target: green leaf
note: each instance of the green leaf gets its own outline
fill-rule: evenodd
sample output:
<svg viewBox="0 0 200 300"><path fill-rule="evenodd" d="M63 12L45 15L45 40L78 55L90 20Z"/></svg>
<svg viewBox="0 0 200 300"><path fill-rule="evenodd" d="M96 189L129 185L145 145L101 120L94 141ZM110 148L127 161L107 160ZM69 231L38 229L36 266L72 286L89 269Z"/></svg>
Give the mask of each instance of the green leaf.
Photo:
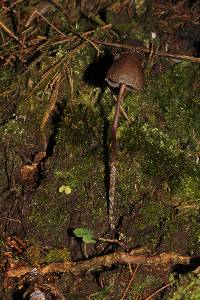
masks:
<svg viewBox="0 0 200 300"><path fill-rule="evenodd" d="M83 242L88 243L86 244L92 243L96 243L96 239L95 241L90 235L87 235L83 236Z"/></svg>
<svg viewBox="0 0 200 300"><path fill-rule="evenodd" d="M96 243L96 241L94 237L92 232L89 230L85 228L77 228L73 230L73 232L75 235L76 236L82 238L83 242L86 243Z"/></svg>
<svg viewBox="0 0 200 300"><path fill-rule="evenodd" d="M73 230L73 234L74 232L75 236L79 237L82 237L86 235L90 235L92 237L93 236L92 232L85 228L77 228Z"/></svg>

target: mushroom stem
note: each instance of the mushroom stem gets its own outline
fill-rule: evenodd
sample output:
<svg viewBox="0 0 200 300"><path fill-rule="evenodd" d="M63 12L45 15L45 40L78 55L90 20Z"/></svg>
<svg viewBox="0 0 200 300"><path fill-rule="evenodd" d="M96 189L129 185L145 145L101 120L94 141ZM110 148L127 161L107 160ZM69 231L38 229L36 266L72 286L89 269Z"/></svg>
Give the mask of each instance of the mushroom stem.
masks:
<svg viewBox="0 0 200 300"><path fill-rule="evenodd" d="M116 169L117 149L117 140L116 133L117 131L120 114L120 106L123 100L123 98L126 86L124 83L121 83L117 99L116 110L115 108L115 113L112 125L112 138L111 149L110 170L110 177L109 198L109 207L108 211L109 219L109 223L110 229L114 230L115 228L114 208L115 206L115 194L116 174Z"/></svg>
<svg viewBox="0 0 200 300"><path fill-rule="evenodd" d="M116 132L118 125L119 118L120 114L120 107L123 100L123 98L126 86L123 82L122 84L121 82L119 92L118 94L116 106L115 113L112 126L112 135L114 131L114 133L116 137Z"/></svg>

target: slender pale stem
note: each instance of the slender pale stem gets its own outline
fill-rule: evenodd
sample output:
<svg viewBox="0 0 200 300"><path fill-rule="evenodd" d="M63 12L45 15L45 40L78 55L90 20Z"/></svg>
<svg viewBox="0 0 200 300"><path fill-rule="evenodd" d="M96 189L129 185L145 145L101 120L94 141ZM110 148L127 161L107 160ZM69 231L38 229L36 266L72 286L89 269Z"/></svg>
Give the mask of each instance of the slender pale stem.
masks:
<svg viewBox="0 0 200 300"><path fill-rule="evenodd" d="M110 229L115 229L114 206L115 208L115 194L116 174L116 169L117 149L117 139L116 134L118 126L119 119L120 113L120 106L123 100L123 97L126 86L125 84L120 84L120 88L119 93L117 98L117 102L116 106L115 113L112 125L112 139L111 146L110 173L110 178L109 199L109 207L108 211L109 215L109 223Z"/></svg>

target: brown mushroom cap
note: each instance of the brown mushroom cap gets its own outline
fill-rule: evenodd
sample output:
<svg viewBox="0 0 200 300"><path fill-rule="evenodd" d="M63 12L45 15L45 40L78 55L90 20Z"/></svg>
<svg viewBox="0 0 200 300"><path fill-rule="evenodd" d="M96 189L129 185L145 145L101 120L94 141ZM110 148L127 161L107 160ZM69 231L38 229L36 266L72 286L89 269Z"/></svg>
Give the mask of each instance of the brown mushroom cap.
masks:
<svg viewBox="0 0 200 300"><path fill-rule="evenodd" d="M105 79L111 87L119 87L121 83L125 84L127 89L131 90L135 89L136 90L143 90L144 86L144 71L141 64L141 61L137 54L133 52L127 52L120 57L116 60L113 63L108 71Z"/></svg>

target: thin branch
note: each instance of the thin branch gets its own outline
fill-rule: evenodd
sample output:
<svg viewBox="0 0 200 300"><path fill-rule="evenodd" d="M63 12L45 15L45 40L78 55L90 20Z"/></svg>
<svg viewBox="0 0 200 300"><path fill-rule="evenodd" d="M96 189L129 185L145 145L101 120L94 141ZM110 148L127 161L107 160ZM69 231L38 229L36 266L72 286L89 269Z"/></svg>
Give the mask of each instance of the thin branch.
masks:
<svg viewBox="0 0 200 300"><path fill-rule="evenodd" d="M41 123L40 128L42 134L44 146L45 152L47 148L47 139L45 134L45 130L44 130L49 119L52 113L55 109L58 97L60 86L62 81L61 78L61 74L59 73L54 79L55 87L50 98L50 101L48 109L46 110Z"/></svg>
<svg viewBox="0 0 200 300"><path fill-rule="evenodd" d="M189 265L191 261L192 257L186 256L182 256L175 253L165 253L158 255L151 256L141 255L131 255L126 253L118 252L119 253L110 254L98 257L96 257L86 260L78 262L74 262L68 261L57 263L53 263L43 266L38 267L38 271L41 275L45 275L51 273L67 273L69 272L77 275L88 270L96 269L103 266L106 267L110 267L114 264L128 264L147 265L151 265L156 266L165 264L169 264L176 265L176 264ZM20 267L16 269L8 269L6 276L8 277L17 278L25 275L31 272L32 267L28 266L23 266L25 267Z"/></svg>
<svg viewBox="0 0 200 300"><path fill-rule="evenodd" d="M7 220L11 222L22 223L21 221L16 219L4 217L0 217L0 220Z"/></svg>
<svg viewBox="0 0 200 300"><path fill-rule="evenodd" d="M96 31L101 30L107 30L111 28L112 26L112 24L107 24L107 25L100 27L98 27L92 30L85 32L82 33L83 38L84 37L96 32ZM52 45L61 44L66 42L73 41L75 39L80 38L80 37L76 35L71 35L73 36L69 36L65 38L60 39L60 40L53 43Z"/></svg>
<svg viewBox="0 0 200 300"><path fill-rule="evenodd" d="M145 47L131 45L127 44L113 43L111 42L94 39L89 39L94 43L95 43L104 45L109 46L126 49L128 50L132 50L134 49L141 52L150 53L151 49L149 49ZM196 62L200 63L200 58L195 57L181 54L176 54L170 53L163 51L158 51L157 50L156 55L161 56L177 59L183 60L187 60L192 62Z"/></svg>
<svg viewBox="0 0 200 300"><path fill-rule="evenodd" d="M132 275L127 286L125 291L124 291L123 295L120 300L124 300L127 294L134 279L139 266L140 265L136 265L136 266Z"/></svg>
<svg viewBox="0 0 200 300"><path fill-rule="evenodd" d="M128 122L130 126L131 122L123 107L124 106L120 105L120 110L121 108L122 113L126 119ZM117 102L117 98L114 94L113 97L115 101L116 102Z"/></svg>
<svg viewBox="0 0 200 300"><path fill-rule="evenodd" d="M0 26L9 36L17 41L22 47L26 48L26 47L19 39L2 21L0 21Z"/></svg>
<svg viewBox="0 0 200 300"><path fill-rule="evenodd" d="M165 285L158 289L146 298L144 299L147 300L151 300L152 298L153 297L163 290L172 285L173 283L174 282L170 283L166 285Z"/></svg>
<svg viewBox="0 0 200 300"><path fill-rule="evenodd" d="M67 36L62 32L55 26L45 17L38 11L36 9L35 14L36 14L42 18L45 22L53 28L53 29L64 37L66 38Z"/></svg>
<svg viewBox="0 0 200 300"><path fill-rule="evenodd" d="M126 245L122 242L120 242L120 241L116 239L112 239L98 238L99 241L107 242L108 243L117 244L123 248L123 249L127 249Z"/></svg>
<svg viewBox="0 0 200 300"><path fill-rule="evenodd" d="M69 54L62 57L62 58L55 62L55 64L53 65L42 74L40 79L34 86L25 96L25 100L26 100L33 95L33 94L42 83L50 76L52 72L56 71L65 61L70 59L77 51L83 49L81 48L85 47L85 44L87 44L83 42L83 43L79 45L74 49Z"/></svg>

